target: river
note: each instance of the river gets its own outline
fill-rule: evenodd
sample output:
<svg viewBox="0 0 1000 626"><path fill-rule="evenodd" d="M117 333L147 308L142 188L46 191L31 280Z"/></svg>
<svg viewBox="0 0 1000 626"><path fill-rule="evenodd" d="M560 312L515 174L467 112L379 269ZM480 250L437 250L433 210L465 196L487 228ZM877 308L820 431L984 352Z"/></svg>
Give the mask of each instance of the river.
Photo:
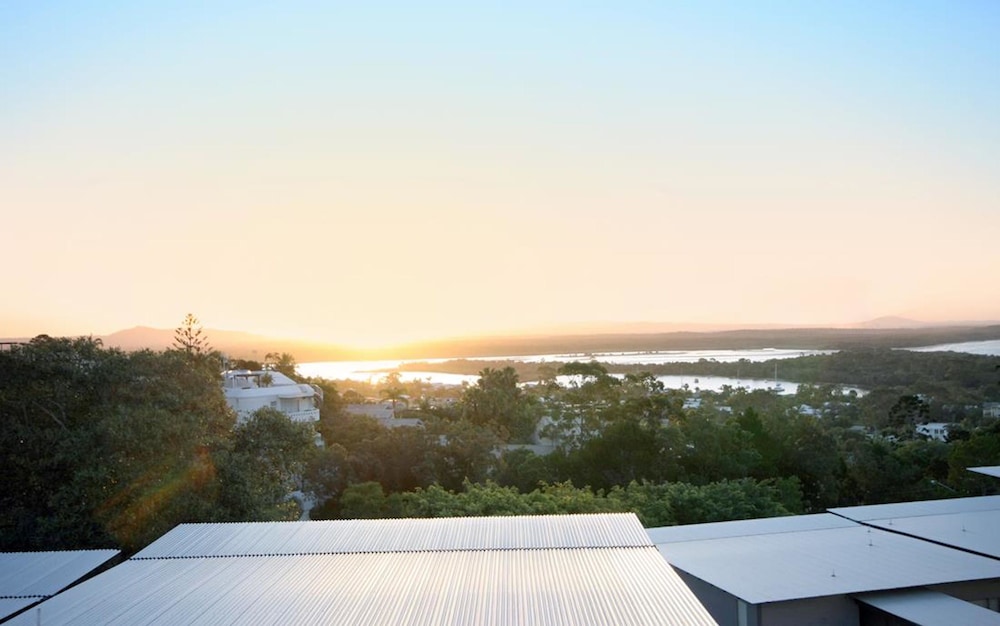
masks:
<svg viewBox="0 0 1000 626"><path fill-rule="evenodd" d="M530 363L582 361L596 360L610 364L638 364L693 363L703 359L724 362L734 362L744 359L756 362L830 353L834 351L783 349L766 348L743 350L703 350L583 353L473 357L466 360L495 361L510 360ZM301 375L336 380L349 380L377 383L387 374L406 364L419 363L436 364L454 359L411 359L406 360L356 361L334 361L303 363L298 365L297 370ZM683 388L719 391L723 386L742 387L753 390L774 388L776 382L780 384L780 393L794 394L799 384L790 381L776 380L742 379L711 376L663 375L656 377L668 388ZM927 346L910 349L917 352L952 351L985 355L1000 356L1000 340L981 341ZM419 380L438 385L476 384L479 376L426 371L404 371L399 373L402 381Z"/></svg>
<svg viewBox="0 0 1000 626"><path fill-rule="evenodd" d="M582 353L480 357L474 357L466 360L492 361L505 360L532 363L582 361L596 360L611 364L632 364L693 363L703 359L724 362L734 362L744 359L756 362L819 354L828 354L832 351L777 349L753 349L749 350L706 350ZM407 364L418 363L436 364L454 359L413 359L407 360L357 361L333 361L298 364L297 370L302 376L319 377L334 380L350 380L377 383L389 372ZM724 385L741 386L752 390L774 388L776 380L740 379L712 376L664 375L656 377L668 388L687 388L719 391ZM447 385L476 384L479 376L426 371L402 371L399 378L404 382L419 380L432 384ZM798 384L788 381L779 381L782 393L795 393Z"/></svg>

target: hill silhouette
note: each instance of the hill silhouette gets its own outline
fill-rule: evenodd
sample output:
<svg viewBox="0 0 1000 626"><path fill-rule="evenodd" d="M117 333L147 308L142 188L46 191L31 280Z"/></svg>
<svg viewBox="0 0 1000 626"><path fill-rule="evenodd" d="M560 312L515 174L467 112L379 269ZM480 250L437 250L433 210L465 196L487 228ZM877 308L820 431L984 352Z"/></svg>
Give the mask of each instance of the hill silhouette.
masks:
<svg viewBox="0 0 1000 626"><path fill-rule="evenodd" d="M658 332L628 332L627 324L621 332L583 333L559 333L455 338L415 343L389 348L366 350L328 343L272 337L240 331L205 328L204 333L212 347L231 357L260 360L269 352L289 352L300 362L335 360L451 358L494 356L499 357L538 354L575 354L682 350L775 348L833 350L870 347L914 347L946 343L1000 339L1000 324L978 324L972 323L938 326L901 318L880 318L852 326L835 328L762 326L741 329ZM141 349L161 350L173 346L174 330L138 326L99 337L104 345L129 351Z"/></svg>

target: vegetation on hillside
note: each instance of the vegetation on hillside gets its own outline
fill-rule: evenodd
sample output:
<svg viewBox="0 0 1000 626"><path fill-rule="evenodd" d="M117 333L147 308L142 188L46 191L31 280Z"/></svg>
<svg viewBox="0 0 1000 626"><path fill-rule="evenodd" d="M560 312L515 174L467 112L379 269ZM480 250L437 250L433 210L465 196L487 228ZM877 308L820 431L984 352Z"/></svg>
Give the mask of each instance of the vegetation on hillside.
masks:
<svg viewBox="0 0 1000 626"><path fill-rule="evenodd" d="M444 390L392 376L378 385L359 386L312 380L324 390L319 429L326 446L315 447L312 427L293 424L282 414L266 409L240 425L225 403L220 384L221 359L200 336L194 318L179 331L175 347L161 352L106 349L97 340L38 338L0 353L0 483L0 550L108 547L134 551L181 522L295 519L300 511L287 495L301 486L318 497L313 518L635 511L648 526L823 511L826 507L997 492L997 481L964 471L967 466L1000 464L1000 422L983 417L982 404L1000 397L998 357L870 349L781 361L782 377L803 382L794 396L726 387L721 392L665 389L655 376L674 366L614 367L595 362L533 364L536 384L524 386L518 370L504 363L479 363L478 384ZM347 399L381 398L422 425L394 428L344 411ZM753 376L756 367L771 373L772 364L705 362L686 365L706 374ZM952 423L948 442L917 437L915 426L930 419ZM271 366L295 374L292 354L268 354ZM845 390L843 383L862 385L868 394Z"/></svg>
<svg viewBox="0 0 1000 626"><path fill-rule="evenodd" d="M0 550L43 550L94 547L119 547L128 552L138 549L181 522L295 518L299 514L294 504L285 501L294 479L315 449L311 428L293 424L276 411L264 410L238 426L222 395L218 357L196 341L163 352L141 351L129 353L104 348L95 339L57 339L41 336L26 344L0 352L0 511Z"/></svg>

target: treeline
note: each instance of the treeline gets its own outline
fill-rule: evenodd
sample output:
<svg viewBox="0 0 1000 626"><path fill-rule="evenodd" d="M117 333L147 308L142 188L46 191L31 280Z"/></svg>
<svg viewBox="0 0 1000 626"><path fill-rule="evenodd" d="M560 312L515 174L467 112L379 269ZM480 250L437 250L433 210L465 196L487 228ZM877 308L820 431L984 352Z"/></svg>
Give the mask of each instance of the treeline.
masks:
<svg viewBox="0 0 1000 626"><path fill-rule="evenodd" d="M951 352L922 352L877 348L858 350L846 350L829 354L806 356L775 361L753 362L745 360L727 363L708 360L701 360L695 363L679 363L633 366L616 366L611 370L625 372L636 370L648 371L657 374L679 374L710 375L738 378L772 379L777 364L779 379L808 384L834 384L856 386L866 389L887 388L901 388L928 395L947 394L948 398L957 401L964 400L1000 399L1000 387L997 383L996 367L1000 364L1000 357Z"/></svg>
<svg viewBox="0 0 1000 626"><path fill-rule="evenodd" d="M634 482L605 491L576 488L570 482L542 485L526 493L511 486L503 486L491 481L480 483L465 482L460 490L454 491L435 485L406 492L386 494L378 482L369 482L352 485L345 490L340 503L342 517L355 518L570 514L583 513L634 512L646 527L787 515L794 513L798 504L794 480L761 482L750 479L726 480L700 486L682 483L656 484Z"/></svg>
<svg viewBox="0 0 1000 626"><path fill-rule="evenodd" d="M488 355L567 354L680 350L781 348L827 350L915 347L951 343L1000 339L1000 325L983 326L867 329L835 328L794 328L748 329L724 331L580 334L544 336L468 338L457 341L428 342L390 349L367 357L375 359L460 358Z"/></svg>
<svg viewBox="0 0 1000 626"><path fill-rule="evenodd" d="M1000 357L951 352L920 352L884 348L847 349L829 354L754 362L745 359L735 362L722 362L706 359L691 363L627 364L601 364L611 374L634 374L716 376L738 379L772 380L777 366L779 380L818 385L828 384L859 387L866 390L891 389L904 393L920 393L933 396L944 402L973 402L1000 400L996 369L1000 364ZM562 362L529 363L513 361L486 361L458 359L441 363L414 363L402 365L401 369L411 371L433 371L461 374L475 374L485 367L497 369L511 366L523 381L544 381L568 363Z"/></svg>
<svg viewBox="0 0 1000 626"><path fill-rule="evenodd" d="M291 519L298 516L298 506L286 499L315 447L312 427L294 424L278 412L266 410L239 426L221 394L219 359L190 334L186 346L161 352L105 350L97 340L38 338L0 354L0 550L41 550L106 547L135 551L181 522Z"/></svg>
<svg viewBox="0 0 1000 626"><path fill-rule="evenodd" d="M818 512L836 506L946 497L958 493L977 494L996 489L994 483L966 472L965 467L1000 463L1000 429L994 421L979 427L971 419L953 427L953 441L945 442L917 438L914 428L930 416L930 397L873 393L861 398L838 387L803 385L795 396L780 396L771 392L728 389L718 394L704 393L692 404L693 393L666 389L650 374L629 374L620 380L599 363L570 363L554 373L573 377L566 387L551 378L544 384L521 389L514 369L484 369L479 380L454 405L420 411L425 427L388 429L367 418L330 414L321 427L328 444L306 474L325 506L315 514L332 517L375 511L388 515L410 514L407 492L423 495L434 486L437 502L450 492L455 510L468 510L462 500L470 485L491 484L537 498L556 486L607 496L636 483L648 488L682 484L698 488L748 479L755 484L782 485L780 503L790 513ZM541 456L534 447L506 445L525 439L534 430L556 450ZM351 504L359 484L368 484L369 509ZM384 501L372 495L375 482ZM981 406L971 412L981 422ZM525 510L521 502L510 511Z"/></svg>
<svg viewBox="0 0 1000 626"><path fill-rule="evenodd" d="M312 427L293 424L282 414L266 409L239 425L220 388L220 358L188 327L173 350L128 352L103 348L97 340L39 338L0 353L0 550L117 547L133 552L179 523L295 519L301 511L288 495L298 487L315 494L320 504L312 517L466 515L633 510L650 526L819 511L832 506L996 492L996 480L967 473L965 467L1000 463L1000 424L976 422L966 415L948 443L914 438L913 426L932 415L935 399L916 385L903 394L879 388L861 398L833 386L803 385L795 397L733 389L716 394L664 389L651 373L631 373L616 378L600 363L570 363L546 369L539 385L524 387L513 368L489 367L451 403L438 406L419 396L420 386L400 388L393 378L381 392L388 399L411 395L410 415L421 418L422 427L387 428L373 419L346 415L336 385L319 380L325 391L319 428L326 447L316 448ZM975 380L999 377L992 360L960 361L951 370L956 382L967 379L971 362L986 369ZM925 370L910 363L908 380L923 380ZM904 366L888 359L882 366Z"/></svg>

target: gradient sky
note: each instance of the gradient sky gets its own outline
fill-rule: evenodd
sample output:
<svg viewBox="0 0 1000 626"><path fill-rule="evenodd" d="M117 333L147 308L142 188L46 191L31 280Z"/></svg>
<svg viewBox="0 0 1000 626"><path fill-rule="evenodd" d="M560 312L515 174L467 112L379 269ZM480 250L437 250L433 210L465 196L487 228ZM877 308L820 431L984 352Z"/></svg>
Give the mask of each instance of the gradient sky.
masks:
<svg viewBox="0 0 1000 626"><path fill-rule="evenodd" d="M106 333L137 325L173 328L191 311L207 326L360 345L594 321L841 324L891 314L938 321L1000 318L1000 2L875 2L261 2L228 2L9 2L0 4L0 261L4 268L0 336Z"/></svg>

